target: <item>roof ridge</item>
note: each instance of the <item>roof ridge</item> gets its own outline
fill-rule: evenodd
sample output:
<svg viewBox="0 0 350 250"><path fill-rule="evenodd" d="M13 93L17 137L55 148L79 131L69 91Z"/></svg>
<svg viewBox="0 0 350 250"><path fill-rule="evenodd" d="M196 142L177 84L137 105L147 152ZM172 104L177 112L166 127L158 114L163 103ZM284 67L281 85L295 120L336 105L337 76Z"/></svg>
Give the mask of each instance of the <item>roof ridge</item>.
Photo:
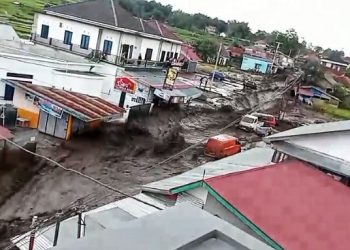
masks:
<svg viewBox="0 0 350 250"><path fill-rule="evenodd" d="M162 37L164 36L163 33L163 32L158 22L158 20L155 20L157 27Z"/></svg>
<svg viewBox="0 0 350 250"><path fill-rule="evenodd" d="M111 5L112 7L113 15L115 23L115 27L116 25L118 28L118 23L117 16L115 8L115 2L112 0L110 0Z"/></svg>
<svg viewBox="0 0 350 250"><path fill-rule="evenodd" d="M258 171L263 170L270 168L275 167L276 164L272 164L261 167L257 167L259 168L253 167L255 168L240 171L236 172L232 172L225 174L217 176L212 177L204 180L204 182L208 184L209 185L208 181L220 179L225 178L231 176L244 174L250 172ZM287 160L282 163L289 162L301 162L298 160Z"/></svg>
<svg viewBox="0 0 350 250"><path fill-rule="evenodd" d="M52 6L50 6L46 8L44 8L44 11L49 10L47 9L53 8L65 6L74 5L80 4L84 2L97 1L99 0L86 0L84 1L72 2L63 4L59 4Z"/></svg>
<svg viewBox="0 0 350 250"><path fill-rule="evenodd" d="M142 28L143 32L145 32L145 31L144 22L143 24L144 20L141 18L139 18Z"/></svg>

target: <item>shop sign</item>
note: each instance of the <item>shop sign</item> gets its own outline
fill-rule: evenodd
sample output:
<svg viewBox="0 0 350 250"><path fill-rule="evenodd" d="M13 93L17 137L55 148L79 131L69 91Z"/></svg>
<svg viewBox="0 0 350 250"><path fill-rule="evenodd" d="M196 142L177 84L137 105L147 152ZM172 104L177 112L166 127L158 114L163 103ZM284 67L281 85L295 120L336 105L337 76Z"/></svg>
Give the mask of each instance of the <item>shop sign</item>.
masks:
<svg viewBox="0 0 350 250"><path fill-rule="evenodd" d="M178 75L178 70L175 68L168 68L165 79L163 87L164 89L168 89L173 90L176 79Z"/></svg>
<svg viewBox="0 0 350 250"><path fill-rule="evenodd" d="M41 110L51 115L60 119L61 118L62 118L63 113L63 109L52 103L43 99L40 99L39 102L39 106Z"/></svg>
<svg viewBox="0 0 350 250"><path fill-rule="evenodd" d="M120 90L120 91L128 93L133 94L136 92L137 87L137 83L131 79L127 77L116 77L115 79L115 83L114 88Z"/></svg>

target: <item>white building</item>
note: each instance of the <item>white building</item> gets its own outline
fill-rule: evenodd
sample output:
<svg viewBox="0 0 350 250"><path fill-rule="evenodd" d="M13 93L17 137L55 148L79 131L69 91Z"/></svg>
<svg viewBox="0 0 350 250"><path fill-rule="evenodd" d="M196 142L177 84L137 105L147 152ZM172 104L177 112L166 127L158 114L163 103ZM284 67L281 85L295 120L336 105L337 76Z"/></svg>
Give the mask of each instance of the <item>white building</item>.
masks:
<svg viewBox="0 0 350 250"><path fill-rule="evenodd" d="M176 58L180 55L182 42L173 34L167 26L155 20L143 20L134 16L120 6L117 0L92 0L83 2L52 7L46 9L41 13L36 13L34 21L32 39L37 42L73 52L79 54L92 57L101 57L113 63L120 63L123 56L130 63L136 63L141 55L142 60L151 61L165 61L171 58Z"/></svg>
<svg viewBox="0 0 350 250"><path fill-rule="evenodd" d="M340 72L346 70L349 66L350 64L347 62L343 60L339 61L335 61L324 58L322 59L321 60L321 65L322 65L327 68Z"/></svg>

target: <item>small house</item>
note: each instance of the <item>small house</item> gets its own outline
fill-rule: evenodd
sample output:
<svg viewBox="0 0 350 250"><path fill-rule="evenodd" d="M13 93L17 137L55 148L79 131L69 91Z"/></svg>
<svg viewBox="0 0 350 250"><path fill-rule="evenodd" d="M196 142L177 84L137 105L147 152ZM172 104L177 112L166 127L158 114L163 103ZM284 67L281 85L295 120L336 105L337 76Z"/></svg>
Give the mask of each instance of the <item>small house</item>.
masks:
<svg viewBox="0 0 350 250"><path fill-rule="evenodd" d="M261 72L259 73L267 74L271 68L272 66L272 62L270 59L261 57L254 56L252 55L244 54L241 66L241 70L248 71Z"/></svg>
<svg viewBox="0 0 350 250"><path fill-rule="evenodd" d="M301 101L308 103L312 103L312 100L315 98L326 101L333 104L333 105L338 106L340 101L337 97L331 95L324 90L321 89L321 88L313 86L300 86L298 91L296 87L295 90L296 94L298 94Z"/></svg>

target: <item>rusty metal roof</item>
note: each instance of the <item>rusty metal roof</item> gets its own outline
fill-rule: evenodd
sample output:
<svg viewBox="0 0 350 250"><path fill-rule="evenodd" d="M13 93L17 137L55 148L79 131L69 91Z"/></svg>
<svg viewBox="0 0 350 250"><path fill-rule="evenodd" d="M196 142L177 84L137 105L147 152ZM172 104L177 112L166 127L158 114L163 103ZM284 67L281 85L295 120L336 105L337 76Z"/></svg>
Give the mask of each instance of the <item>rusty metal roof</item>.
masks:
<svg viewBox="0 0 350 250"><path fill-rule="evenodd" d="M8 80L4 80L5 82L25 90L60 107L70 114L86 122L105 119L109 118L113 118L123 113L124 109L117 106L98 97L95 97L75 92L71 92L66 90L36 85L30 83L19 81Z"/></svg>

